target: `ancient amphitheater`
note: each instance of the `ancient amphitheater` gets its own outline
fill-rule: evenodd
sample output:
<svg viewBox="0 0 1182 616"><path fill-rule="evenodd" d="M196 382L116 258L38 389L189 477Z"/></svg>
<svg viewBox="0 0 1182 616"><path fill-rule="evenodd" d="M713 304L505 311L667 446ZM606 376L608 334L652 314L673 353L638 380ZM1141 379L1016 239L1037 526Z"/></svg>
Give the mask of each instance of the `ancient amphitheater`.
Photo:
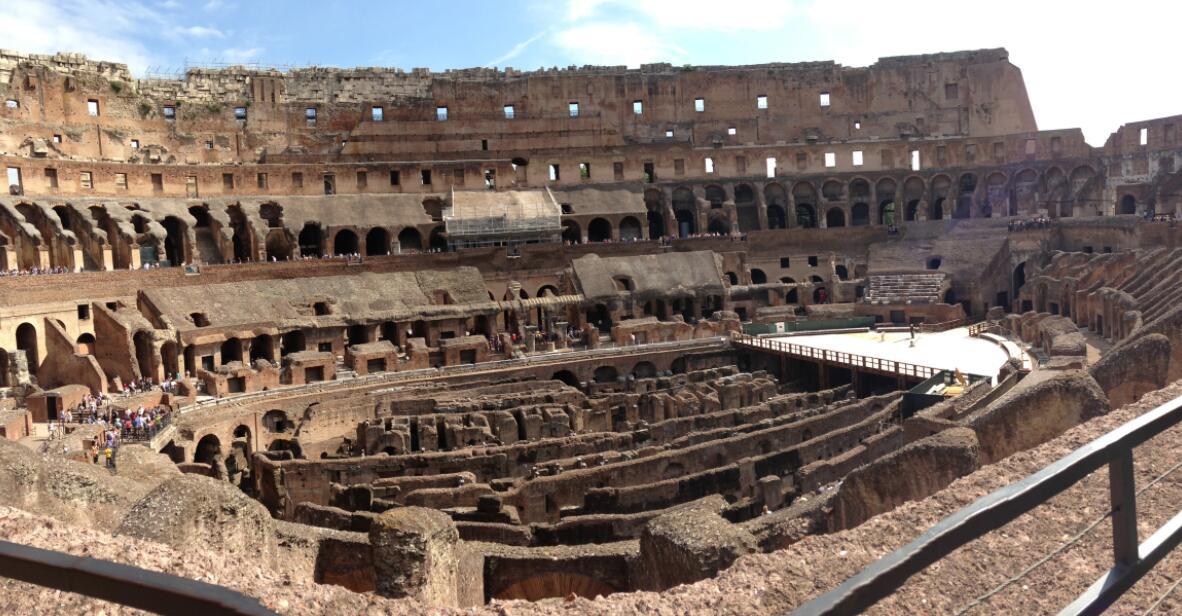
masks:
<svg viewBox="0 0 1182 616"><path fill-rule="evenodd" d="M828 62L713 67L588 67L546 70L192 69L180 80L135 80L124 65L70 54L43 56L0 50L0 158L8 176L0 207L0 603L12 613L162 613L889 614L1179 613L1182 465L1182 264L1181 116L1128 122L1095 148L1076 130L1038 131L1021 74L1002 48L890 58L856 69Z"/></svg>

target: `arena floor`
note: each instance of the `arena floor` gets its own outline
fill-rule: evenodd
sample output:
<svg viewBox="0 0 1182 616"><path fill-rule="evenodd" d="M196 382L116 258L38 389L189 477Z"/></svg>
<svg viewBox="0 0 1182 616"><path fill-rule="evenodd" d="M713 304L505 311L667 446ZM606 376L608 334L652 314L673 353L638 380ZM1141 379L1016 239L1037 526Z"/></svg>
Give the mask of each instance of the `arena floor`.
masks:
<svg viewBox="0 0 1182 616"><path fill-rule="evenodd" d="M780 336L775 339L799 345L903 362L946 370L958 369L966 373L994 378L1009 357L999 345L989 340L970 336L967 326L937 333L917 333L914 347L910 345L910 334L906 332L864 332L808 335Z"/></svg>

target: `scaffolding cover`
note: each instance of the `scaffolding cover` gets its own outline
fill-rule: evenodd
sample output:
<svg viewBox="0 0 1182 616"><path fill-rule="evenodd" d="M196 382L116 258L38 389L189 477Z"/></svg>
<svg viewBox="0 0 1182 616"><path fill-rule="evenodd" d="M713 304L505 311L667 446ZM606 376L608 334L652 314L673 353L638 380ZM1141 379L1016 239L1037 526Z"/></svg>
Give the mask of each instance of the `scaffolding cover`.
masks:
<svg viewBox="0 0 1182 616"><path fill-rule="evenodd" d="M561 231L561 207L548 188L530 191L451 191L450 203L443 216L448 236L454 240L480 241L480 239L525 238L529 236L557 236Z"/></svg>

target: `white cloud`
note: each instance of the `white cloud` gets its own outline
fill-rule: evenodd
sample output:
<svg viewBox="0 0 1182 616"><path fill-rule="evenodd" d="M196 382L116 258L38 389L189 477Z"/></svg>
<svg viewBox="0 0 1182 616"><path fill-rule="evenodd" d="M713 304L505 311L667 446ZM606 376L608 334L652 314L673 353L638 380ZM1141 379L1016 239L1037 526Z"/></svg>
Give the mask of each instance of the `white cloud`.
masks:
<svg viewBox="0 0 1182 616"><path fill-rule="evenodd" d="M55 3L42 0L4 0L0 5L0 23L5 25L4 48L37 53L81 52L95 59L126 63L135 71L141 71L152 63L152 55L140 41L139 32L148 29L165 30L166 23L156 11L139 2L111 0L63 0Z"/></svg>
<svg viewBox="0 0 1182 616"><path fill-rule="evenodd" d="M518 56L529 46L545 36L547 32L541 32L526 40L518 43L505 53L487 63L485 67L497 67Z"/></svg>
<svg viewBox="0 0 1182 616"><path fill-rule="evenodd" d="M661 62L675 62L685 57L687 52L636 23L589 23L568 28L555 34L554 42L570 55L576 63L637 66L644 63Z"/></svg>
<svg viewBox="0 0 1182 616"><path fill-rule="evenodd" d="M197 38L225 38L226 34L216 28L201 26L190 26L188 27L179 27L174 30L177 34Z"/></svg>

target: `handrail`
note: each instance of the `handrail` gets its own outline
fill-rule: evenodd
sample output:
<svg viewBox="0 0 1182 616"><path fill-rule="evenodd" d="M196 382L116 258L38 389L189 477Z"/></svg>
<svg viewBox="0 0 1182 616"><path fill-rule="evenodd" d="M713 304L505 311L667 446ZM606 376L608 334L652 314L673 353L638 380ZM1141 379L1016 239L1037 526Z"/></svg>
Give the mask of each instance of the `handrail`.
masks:
<svg viewBox="0 0 1182 616"><path fill-rule="evenodd" d="M747 335L736 335L735 341L746 346L784 353L794 357L824 361L837 364L874 370L918 378L922 380L930 378L943 369L881 358L796 344L775 339L758 338Z"/></svg>
<svg viewBox="0 0 1182 616"><path fill-rule="evenodd" d="M1026 478L990 493L942 520L910 543L872 563L831 591L800 606L791 614L798 616L849 614L862 612L899 588L906 580L960 547L1006 524L1056 496L1103 466L1108 465L1113 533L1113 566L1059 614L1100 614L1182 541L1182 512L1178 513L1142 543L1138 544L1133 449L1182 421L1182 396L1136 418L1085 445Z"/></svg>
<svg viewBox="0 0 1182 616"><path fill-rule="evenodd" d="M78 556L0 540L0 576L63 591L76 593L151 612L166 614L183 614L197 616L207 614L234 614L248 616L268 616L275 614L255 599L228 588L186 578L114 562Z"/></svg>

